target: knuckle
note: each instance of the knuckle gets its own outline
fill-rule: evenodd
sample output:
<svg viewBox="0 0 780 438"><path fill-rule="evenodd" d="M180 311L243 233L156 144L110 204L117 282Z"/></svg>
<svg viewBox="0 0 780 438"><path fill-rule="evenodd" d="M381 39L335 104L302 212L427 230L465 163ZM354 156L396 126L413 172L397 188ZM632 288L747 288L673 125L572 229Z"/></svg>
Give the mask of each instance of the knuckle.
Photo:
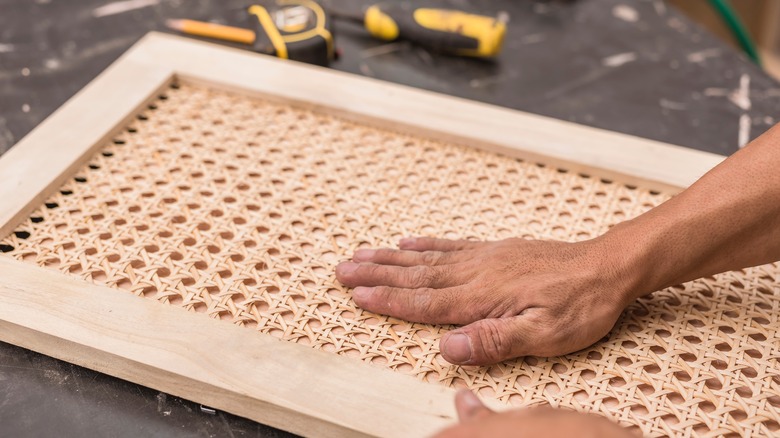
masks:
<svg viewBox="0 0 780 438"><path fill-rule="evenodd" d="M375 253L375 259L381 260L385 260L393 258L395 251L391 249L383 248L379 249L377 249Z"/></svg>
<svg viewBox="0 0 780 438"><path fill-rule="evenodd" d="M421 254L422 263L426 265L435 265L439 263L441 259L441 253L436 251L426 251Z"/></svg>
<svg viewBox="0 0 780 438"><path fill-rule="evenodd" d="M432 283L433 279L433 275L432 271L429 267L425 266L416 266L418 267L413 267L407 270L407 273L410 287L415 288L421 288L426 287Z"/></svg>
<svg viewBox="0 0 780 438"><path fill-rule="evenodd" d="M360 266L357 272L359 272L365 277L369 277L373 278L379 273L380 265L369 263L364 263L360 265Z"/></svg>
<svg viewBox="0 0 780 438"><path fill-rule="evenodd" d="M480 328L479 335L480 343L485 360L492 362L497 362L506 358L504 357L511 348L510 341L510 337L501 329L501 325L495 320L484 320Z"/></svg>
<svg viewBox="0 0 780 438"><path fill-rule="evenodd" d="M432 290L427 288L423 288L407 295L409 299L408 301L410 309L410 313L417 318L424 318L430 315L434 311Z"/></svg>
<svg viewBox="0 0 780 438"><path fill-rule="evenodd" d="M392 288L388 286L375 286L371 295L371 301L380 301L378 302L386 301L391 296Z"/></svg>
<svg viewBox="0 0 780 438"><path fill-rule="evenodd" d="M398 274L384 265L369 263L361 266L360 275L361 281L367 284L379 286L388 283L393 283L396 278L397 278Z"/></svg>

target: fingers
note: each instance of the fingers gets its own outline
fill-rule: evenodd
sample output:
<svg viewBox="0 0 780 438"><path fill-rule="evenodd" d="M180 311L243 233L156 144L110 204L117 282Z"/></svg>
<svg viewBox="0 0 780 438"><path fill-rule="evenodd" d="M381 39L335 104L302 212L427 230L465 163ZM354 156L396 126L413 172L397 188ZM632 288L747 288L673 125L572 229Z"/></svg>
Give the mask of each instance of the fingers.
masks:
<svg viewBox="0 0 780 438"><path fill-rule="evenodd" d="M462 269L458 270L451 268L457 265L429 266L416 266L408 267L385 265L370 263L363 263L343 262L336 267L336 276L341 283L350 287L363 286L386 286L402 288L444 288L461 284L467 282L467 273Z"/></svg>
<svg viewBox="0 0 780 438"><path fill-rule="evenodd" d="M422 322L436 324L466 324L472 322L481 317L472 306L464 306L458 305L458 297L466 294L466 287L462 286L440 289L425 288L409 289L381 286L376 287L358 287L353 290L353 298L359 307L373 312L392 316L414 322Z"/></svg>
<svg viewBox="0 0 780 438"><path fill-rule="evenodd" d="M401 266L408 267L422 265L430 266L456 263L468 260L471 256L470 251L443 252L439 251L408 251L383 248L381 249L361 249L356 251L353 256L352 261L362 263L368 262L378 264Z"/></svg>
<svg viewBox="0 0 780 438"><path fill-rule="evenodd" d="M460 390L456 395L455 401L456 409L460 421L462 422L479 419L494 413L484 405L475 394L468 390Z"/></svg>
<svg viewBox="0 0 780 438"><path fill-rule="evenodd" d="M440 341L440 349L444 359L453 364L468 365L489 365L528 354L529 342L533 329L522 315L513 317L484 319L475 322L447 333Z"/></svg>
<svg viewBox="0 0 780 438"><path fill-rule="evenodd" d="M403 250L420 251L441 251L445 252L462 250L474 248L484 244L484 242L471 241L467 240L454 240L425 237L402 238L399 243L399 248Z"/></svg>

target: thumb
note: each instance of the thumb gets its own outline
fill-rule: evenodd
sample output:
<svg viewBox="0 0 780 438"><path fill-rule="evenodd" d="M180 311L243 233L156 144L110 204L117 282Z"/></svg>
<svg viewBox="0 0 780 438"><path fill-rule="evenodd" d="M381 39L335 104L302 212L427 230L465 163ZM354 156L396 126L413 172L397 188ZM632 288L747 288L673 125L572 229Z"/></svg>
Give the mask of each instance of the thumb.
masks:
<svg viewBox="0 0 780 438"><path fill-rule="evenodd" d="M475 394L468 390L460 390L456 395L455 402L456 408L460 422L464 422L473 419L481 418L492 413L493 412L483 404Z"/></svg>
<svg viewBox="0 0 780 438"><path fill-rule="evenodd" d="M525 355L530 331L525 319L521 315L508 318L502 318L484 319L454 330L446 334L440 341L440 350L445 360L453 364L468 365L488 365Z"/></svg>

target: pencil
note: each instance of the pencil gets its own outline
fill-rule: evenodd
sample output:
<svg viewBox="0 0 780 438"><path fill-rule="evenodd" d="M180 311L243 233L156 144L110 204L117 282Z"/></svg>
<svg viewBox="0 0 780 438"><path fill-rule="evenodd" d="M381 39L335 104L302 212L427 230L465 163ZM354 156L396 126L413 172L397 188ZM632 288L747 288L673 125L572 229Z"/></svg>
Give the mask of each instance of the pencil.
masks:
<svg viewBox="0 0 780 438"><path fill-rule="evenodd" d="M168 28L188 34L236 42L246 44L253 44L255 40L255 32L247 29L204 22L185 19L170 19L165 21Z"/></svg>

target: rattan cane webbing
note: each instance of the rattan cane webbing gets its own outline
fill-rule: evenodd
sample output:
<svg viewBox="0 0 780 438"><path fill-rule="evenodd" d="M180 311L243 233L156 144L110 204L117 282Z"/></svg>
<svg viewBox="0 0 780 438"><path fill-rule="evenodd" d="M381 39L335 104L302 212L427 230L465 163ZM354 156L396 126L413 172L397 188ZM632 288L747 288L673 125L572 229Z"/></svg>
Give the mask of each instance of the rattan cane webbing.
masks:
<svg viewBox="0 0 780 438"><path fill-rule="evenodd" d="M776 435L780 426L780 350L777 338L780 309L780 268L770 265L709 278L661 291L630 306L607 339L582 352L558 358L528 358L485 368L451 366L440 358L437 341L448 327L414 324L361 311L333 275L335 265L359 247L394 246L399 238L412 235L431 235L455 238L498 239L514 236L569 240L587 240L665 200L669 196L590 176L365 126L311 111L185 84L168 92L99 153L10 236L3 236L1 249L13 257L237 324L293 342L349 356L445 385L470 388L513 405L551 405L601 413L627 425L637 426L648 436Z"/></svg>

